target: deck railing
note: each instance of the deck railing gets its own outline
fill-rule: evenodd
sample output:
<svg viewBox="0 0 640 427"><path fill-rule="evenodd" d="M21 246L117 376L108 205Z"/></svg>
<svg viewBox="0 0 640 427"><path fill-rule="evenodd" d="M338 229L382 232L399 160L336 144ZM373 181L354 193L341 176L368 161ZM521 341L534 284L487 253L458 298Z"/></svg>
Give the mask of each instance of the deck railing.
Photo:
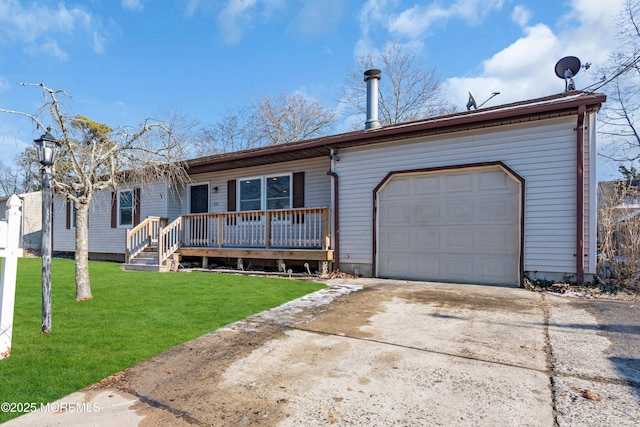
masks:
<svg viewBox="0 0 640 427"><path fill-rule="evenodd" d="M159 265L161 265L174 253L179 249L181 243L184 226L184 222L182 217L179 217L165 227L160 230L159 237L158 249Z"/></svg>
<svg viewBox="0 0 640 427"><path fill-rule="evenodd" d="M309 249L328 250L330 244L329 237L329 208L300 208L294 209L217 213L193 214L182 216L160 230L159 237L159 259L160 265L182 246L194 248L242 248L285 249Z"/></svg>
<svg viewBox="0 0 640 427"><path fill-rule="evenodd" d="M157 245L159 266L182 246L194 248L251 248L274 249L309 249L328 250L330 245L329 228L329 208L300 208L292 209L259 211L195 214L182 216L167 225L167 218L149 217L131 230L127 230L125 255L127 263L148 247Z"/></svg>
<svg viewBox="0 0 640 427"><path fill-rule="evenodd" d="M328 245L328 208L301 208L295 209L260 211L231 212L216 214L196 214L183 216L184 224L184 235L182 245L192 247L198 247L285 248L327 249Z"/></svg>
<svg viewBox="0 0 640 427"><path fill-rule="evenodd" d="M167 223L167 219L155 216L149 217L133 228L127 230L126 235L125 257L128 264L134 257L143 251L148 247L157 245L160 233L160 229Z"/></svg>

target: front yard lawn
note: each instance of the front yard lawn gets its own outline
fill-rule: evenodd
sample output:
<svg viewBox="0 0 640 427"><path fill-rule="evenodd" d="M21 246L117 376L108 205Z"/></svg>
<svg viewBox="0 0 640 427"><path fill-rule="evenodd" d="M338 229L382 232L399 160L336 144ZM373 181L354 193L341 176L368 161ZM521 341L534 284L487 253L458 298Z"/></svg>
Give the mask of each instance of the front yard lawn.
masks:
<svg viewBox="0 0 640 427"><path fill-rule="evenodd" d="M124 272L117 263L90 262L90 271L93 300L75 302L74 261L54 259L52 263L52 333L41 335L41 258L23 258L19 261L11 357L0 361L0 401L33 403L51 402L175 346L236 321L323 288L322 284L282 279L218 274L203 272L177 273ZM0 423L21 414L0 412Z"/></svg>

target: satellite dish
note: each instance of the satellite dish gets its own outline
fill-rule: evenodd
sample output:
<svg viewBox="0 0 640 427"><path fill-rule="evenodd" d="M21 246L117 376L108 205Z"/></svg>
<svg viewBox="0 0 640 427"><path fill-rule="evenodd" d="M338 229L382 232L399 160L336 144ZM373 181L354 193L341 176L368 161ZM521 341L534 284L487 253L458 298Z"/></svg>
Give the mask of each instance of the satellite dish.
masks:
<svg viewBox="0 0 640 427"><path fill-rule="evenodd" d="M575 84L572 78L581 70L581 62L577 57L573 56L567 56L558 61L555 67L555 72L558 77L565 80L565 91L575 90ZM589 64L584 68L588 68Z"/></svg>
<svg viewBox="0 0 640 427"><path fill-rule="evenodd" d="M477 110L477 104L475 99L471 92L467 92L469 93L469 97L468 101L466 105L467 110L470 110L472 107Z"/></svg>

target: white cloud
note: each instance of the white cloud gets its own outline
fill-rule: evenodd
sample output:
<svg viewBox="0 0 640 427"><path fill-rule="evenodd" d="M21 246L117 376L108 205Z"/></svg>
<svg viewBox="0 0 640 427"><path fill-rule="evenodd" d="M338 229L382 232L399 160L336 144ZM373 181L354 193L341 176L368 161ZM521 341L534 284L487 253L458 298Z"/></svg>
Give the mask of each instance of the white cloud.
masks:
<svg viewBox="0 0 640 427"><path fill-rule="evenodd" d="M577 56L584 63L591 62L595 65L606 63L609 54L616 46L618 42L616 38L617 22L624 0L612 0L604 4L598 0L573 0L567 13L560 17L559 23L553 28L543 23L529 24L531 13L526 9L519 6L515 7L511 16L514 21L523 27L523 35L519 38L483 62L482 70L477 77L453 78L448 80L450 100L457 105L465 105L467 98L467 91L472 91L476 96L479 103L495 91L502 92L494 102L498 104L516 101L554 94L564 90L564 82L555 75L554 68L558 60L565 56ZM575 77L576 88L586 87L599 77L583 71Z"/></svg>
<svg viewBox="0 0 640 427"><path fill-rule="evenodd" d="M495 10L500 10L504 4L504 0L458 0L450 9L450 15L453 17L459 17L470 23L476 23L480 22L490 13Z"/></svg>
<svg viewBox="0 0 640 427"><path fill-rule="evenodd" d="M189 18L193 16L199 5L199 0L189 0L189 1L185 9L185 17Z"/></svg>
<svg viewBox="0 0 640 427"><path fill-rule="evenodd" d="M93 34L93 48L95 52L99 54L103 53L105 48L106 38L101 33L95 32Z"/></svg>
<svg viewBox="0 0 640 427"><path fill-rule="evenodd" d="M503 8L504 0L459 0L449 6L443 6L439 3L435 2L425 6L417 5L405 10L398 14L380 14L388 23L388 29L391 33L412 38L416 38L427 32L436 23L442 23L450 19L462 19L468 23L475 24L480 23L490 12Z"/></svg>
<svg viewBox="0 0 640 427"><path fill-rule="evenodd" d="M67 37L78 32L91 35L99 31L100 27L91 14L78 6L68 7L63 3L58 3L55 8L45 4L32 3L27 7L19 2L0 0L0 25L3 29L3 37L2 42L21 44L29 51L45 52L61 60L65 60L69 57L56 38L61 35ZM104 37L103 35L100 49L104 48Z"/></svg>
<svg viewBox="0 0 640 427"><path fill-rule="evenodd" d="M531 12L523 6L519 5L514 8L511 16L513 21L521 27L526 27L531 19Z"/></svg>
<svg viewBox="0 0 640 427"><path fill-rule="evenodd" d="M549 57L555 51L559 50L559 41L553 33L550 28L543 24L539 24L525 29L526 35L513 43L484 62L484 74L487 75L508 79L514 76L527 75L532 69L540 67L545 59Z"/></svg>
<svg viewBox="0 0 640 427"><path fill-rule="evenodd" d="M3 76L0 76L0 93L5 91L9 89L10 85L9 82L7 78Z"/></svg>
<svg viewBox="0 0 640 427"><path fill-rule="evenodd" d="M415 5L411 8L404 11L389 21L389 32L413 38L418 37L428 30L434 23L447 18L451 16L452 11L440 7L435 5L431 5L427 7L423 7Z"/></svg>
<svg viewBox="0 0 640 427"><path fill-rule="evenodd" d="M121 0L121 7L124 9L137 11L141 11L144 7L143 0Z"/></svg>
<svg viewBox="0 0 640 427"><path fill-rule="evenodd" d="M280 10L286 8L286 0L262 0L264 4L264 15L267 19L269 18Z"/></svg>
<svg viewBox="0 0 640 427"><path fill-rule="evenodd" d="M246 26L249 26L251 21L251 15L249 12L256 4L256 0L229 0L225 8L218 14L218 23L219 25L226 43L231 44L237 44L242 37Z"/></svg>
<svg viewBox="0 0 640 427"><path fill-rule="evenodd" d="M396 5L397 1L391 0L367 0L361 9L358 15L358 22L359 20L363 39L367 38L370 32L372 24L377 24L381 22L386 22L389 16L390 11Z"/></svg>
<svg viewBox="0 0 640 427"><path fill-rule="evenodd" d="M56 40L48 40L40 45L38 50L41 52L54 57L63 62L68 61L68 53L61 48Z"/></svg>
<svg viewBox="0 0 640 427"><path fill-rule="evenodd" d="M303 6L295 22L295 26L300 33L313 36L329 33L337 30L337 25L344 12L345 4L345 0L308 0Z"/></svg>

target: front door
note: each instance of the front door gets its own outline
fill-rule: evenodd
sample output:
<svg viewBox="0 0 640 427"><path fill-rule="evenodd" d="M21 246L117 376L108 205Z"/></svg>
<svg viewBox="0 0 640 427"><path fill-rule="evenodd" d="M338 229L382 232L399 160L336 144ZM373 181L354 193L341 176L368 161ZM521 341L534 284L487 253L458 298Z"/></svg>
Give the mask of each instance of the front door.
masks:
<svg viewBox="0 0 640 427"><path fill-rule="evenodd" d="M209 246L211 243L209 237L209 218L202 216L192 217L188 223L188 230L186 230L188 238L188 244L196 246ZM194 184L189 187L189 214L201 214L209 212L209 183L203 184Z"/></svg>
<svg viewBox="0 0 640 427"><path fill-rule="evenodd" d="M190 186L190 212L188 212L192 214L201 213L207 213L209 210L209 184L198 184Z"/></svg>

